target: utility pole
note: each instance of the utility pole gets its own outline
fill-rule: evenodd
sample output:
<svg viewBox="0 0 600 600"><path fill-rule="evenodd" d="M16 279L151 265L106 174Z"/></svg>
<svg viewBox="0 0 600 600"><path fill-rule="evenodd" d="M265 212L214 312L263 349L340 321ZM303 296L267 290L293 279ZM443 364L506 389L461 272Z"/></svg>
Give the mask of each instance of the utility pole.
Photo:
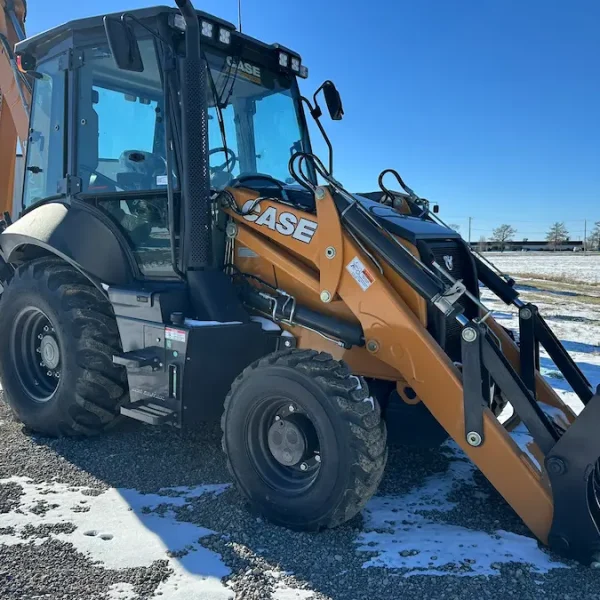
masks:
<svg viewBox="0 0 600 600"><path fill-rule="evenodd" d="M586 246L587 242L587 220L584 220L584 231L583 246L583 250L585 254L587 250Z"/></svg>
<svg viewBox="0 0 600 600"><path fill-rule="evenodd" d="M471 243L471 229L472 217L469 217L468 220L469 221L468 228L468 240L469 246Z"/></svg>
<svg viewBox="0 0 600 600"><path fill-rule="evenodd" d="M241 34L242 30L242 25L241 6L241 0L238 0L238 28Z"/></svg>

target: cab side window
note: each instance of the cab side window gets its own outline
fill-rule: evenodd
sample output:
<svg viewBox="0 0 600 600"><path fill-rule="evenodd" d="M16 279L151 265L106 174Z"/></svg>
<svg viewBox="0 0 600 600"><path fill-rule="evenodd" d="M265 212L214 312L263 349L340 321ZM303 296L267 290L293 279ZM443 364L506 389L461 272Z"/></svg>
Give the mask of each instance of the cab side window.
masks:
<svg viewBox="0 0 600 600"><path fill-rule="evenodd" d="M57 194L64 175L65 83L65 72L59 69L59 57L38 65L36 70L41 76L35 80L32 102L31 113L30 132L27 144L23 202L23 207L26 208L39 201Z"/></svg>

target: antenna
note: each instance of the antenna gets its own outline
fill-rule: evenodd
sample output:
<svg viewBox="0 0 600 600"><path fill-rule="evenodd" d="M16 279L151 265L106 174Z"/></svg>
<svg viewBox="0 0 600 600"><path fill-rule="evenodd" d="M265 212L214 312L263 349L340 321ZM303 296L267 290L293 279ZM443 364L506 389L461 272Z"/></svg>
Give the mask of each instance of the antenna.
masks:
<svg viewBox="0 0 600 600"><path fill-rule="evenodd" d="M238 28L241 34L242 30L242 24L241 5L241 0L238 0Z"/></svg>

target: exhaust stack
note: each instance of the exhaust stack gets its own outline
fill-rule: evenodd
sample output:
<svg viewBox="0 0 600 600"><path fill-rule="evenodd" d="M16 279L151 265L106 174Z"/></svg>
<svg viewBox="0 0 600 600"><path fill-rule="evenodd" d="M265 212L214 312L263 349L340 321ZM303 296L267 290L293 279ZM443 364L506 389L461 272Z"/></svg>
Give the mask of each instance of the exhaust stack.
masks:
<svg viewBox="0 0 600 600"><path fill-rule="evenodd" d="M184 220L183 231L183 266L185 272L201 271L212 267L212 242L208 156L207 83L207 75L201 59L200 42L200 30L198 17L190 0L176 0L177 5L186 23L185 47L186 55L180 66L181 89L182 133L182 183Z"/></svg>

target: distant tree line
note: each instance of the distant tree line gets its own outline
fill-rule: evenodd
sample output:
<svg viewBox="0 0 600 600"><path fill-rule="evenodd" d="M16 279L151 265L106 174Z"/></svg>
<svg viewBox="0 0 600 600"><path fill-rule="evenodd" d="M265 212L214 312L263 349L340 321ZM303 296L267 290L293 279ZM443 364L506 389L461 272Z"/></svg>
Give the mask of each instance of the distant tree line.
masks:
<svg viewBox="0 0 600 600"><path fill-rule="evenodd" d="M591 250L600 250L600 221L595 223L594 227L591 232L586 241L586 249Z"/></svg>
<svg viewBox="0 0 600 600"><path fill-rule="evenodd" d="M485 251L491 246L503 252L506 250L509 242L513 241L517 233L517 229L509 224L503 224L493 230L488 242L485 236L481 236L477 244L478 251ZM569 232L564 222L556 222L551 225L548 231L545 238L548 243L548 247L555 251L559 249L567 242L569 242ZM590 250L600 250L600 220L595 224L590 234L584 242L585 249ZM459 230L458 225L450 225L451 229ZM523 241L528 241L526 237Z"/></svg>

